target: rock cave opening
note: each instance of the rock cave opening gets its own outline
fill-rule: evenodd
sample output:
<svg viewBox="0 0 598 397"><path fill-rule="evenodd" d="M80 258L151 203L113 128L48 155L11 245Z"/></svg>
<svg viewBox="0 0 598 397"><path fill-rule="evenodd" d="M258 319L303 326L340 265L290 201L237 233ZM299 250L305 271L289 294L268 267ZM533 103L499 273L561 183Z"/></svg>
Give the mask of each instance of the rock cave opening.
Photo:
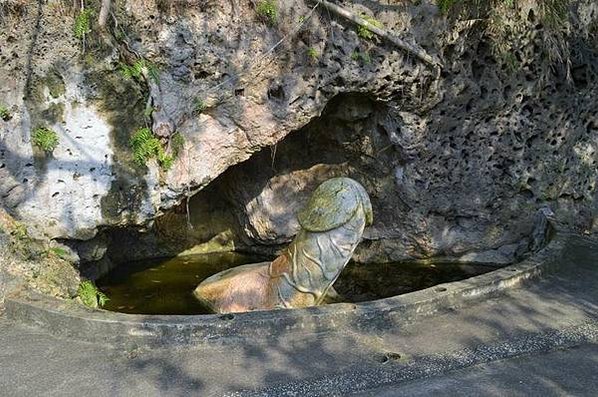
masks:
<svg viewBox="0 0 598 397"><path fill-rule="evenodd" d="M387 251L399 248L382 242L395 239L401 216L409 216L409 210L396 186L400 179L396 172L413 160L412 150L397 139L402 126L391 108L362 94L351 93L339 95L330 102L322 114L301 129L291 133L277 144L254 153L251 158L230 168L187 201L163 214L146 230L116 228L106 231L91 241L78 244L77 249L84 262L80 269L83 277L98 281L98 286L111 298L106 309L130 313L159 314L202 314L208 311L191 296L194 287L204 279L222 270L244 264L271 260L288 244L299 229L296 214L305 204L311 192L322 182L333 177L348 176L360 182L371 197L374 215L374 225L367 229L356 253L335 284L338 294L337 301L359 302L384 298L488 272L502 265L491 260L457 262L445 256L436 260L405 258L389 255Z"/></svg>

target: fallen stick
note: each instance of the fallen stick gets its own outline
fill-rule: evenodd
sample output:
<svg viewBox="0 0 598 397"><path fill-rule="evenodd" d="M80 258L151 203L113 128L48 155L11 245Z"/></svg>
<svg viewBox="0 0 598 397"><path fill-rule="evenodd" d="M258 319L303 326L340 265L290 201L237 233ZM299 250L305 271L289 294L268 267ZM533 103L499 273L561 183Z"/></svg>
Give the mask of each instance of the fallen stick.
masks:
<svg viewBox="0 0 598 397"><path fill-rule="evenodd" d="M310 0L313 2L315 1L329 10L338 15L368 29L370 31L394 44L399 48L427 63L435 67L443 68L442 67L441 63L428 54L422 49L414 46L400 39L389 32L372 24L348 10L344 8L325 0Z"/></svg>

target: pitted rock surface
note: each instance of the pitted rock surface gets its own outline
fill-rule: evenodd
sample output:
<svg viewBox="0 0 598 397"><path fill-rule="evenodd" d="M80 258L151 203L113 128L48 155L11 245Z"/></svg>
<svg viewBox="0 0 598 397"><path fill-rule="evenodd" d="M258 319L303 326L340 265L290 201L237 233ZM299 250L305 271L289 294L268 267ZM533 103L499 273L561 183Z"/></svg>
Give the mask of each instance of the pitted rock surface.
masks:
<svg viewBox="0 0 598 397"><path fill-rule="evenodd" d="M73 12L65 5L32 1L18 13L2 13L0 60L0 101L14 116L8 121L0 121L0 196L4 207L32 229L34 235L75 241L90 239L101 230L122 233L124 227L147 230L158 216L153 232L174 233L164 218L176 219L187 196L211 185L226 202L227 215L198 216L202 230L183 230L189 245L227 238L241 244L277 247L289 241L298 230L294 212L304 204L310 190L332 176L350 176L363 184L372 198L376 221L357 257L362 261L419 258L437 255L456 256L473 252L500 253L507 261L531 232L533 215L542 206L549 206L559 219L581 232L597 232L596 157L598 126L595 109L597 88L596 5L590 0L575 1L572 10L576 19L567 36L569 68L556 67L545 50L544 27L534 21L533 8L521 8L526 25L515 33L513 58L498 57L487 34L475 23L451 24L430 0L407 5L340 2L354 12L376 16L388 30L442 60L444 67L440 74L384 41L369 42L358 37L353 24L317 9L297 34L293 33L298 20L311 12L306 2L280 2L280 19L276 27L266 25L248 4L236 2L203 2L195 7L133 0L117 3L115 14L125 33L129 48L159 67L159 83L149 87L153 103L152 124L165 141L174 128L186 142L171 171L163 171L151 160L145 168L134 165L128 141L135 129L146 125L147 88L121 76L116 52L89 39L86 53L72 34ZM52 156L41 154L31 143L31 130L43 124L57 131L61 142ZM197 98L206 105L202 113L195 112ZM164 235L149 233L141 238L154 241ZM155 244L146 254L165 253ZM317 59L307 56L310 48L317 50ZM282 37L289 37L273 50L268 52Z"/></svg>

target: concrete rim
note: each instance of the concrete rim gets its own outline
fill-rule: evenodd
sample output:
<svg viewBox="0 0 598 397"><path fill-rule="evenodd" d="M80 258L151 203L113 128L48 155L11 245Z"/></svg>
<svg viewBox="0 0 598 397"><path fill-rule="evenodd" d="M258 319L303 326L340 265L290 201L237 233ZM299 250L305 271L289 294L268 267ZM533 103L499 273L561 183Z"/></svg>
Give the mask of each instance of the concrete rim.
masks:
<svg viewBox="0 0 598 397"><path fill-rule="evenodd" d="M554 237L547 246L523 261L494 271L463 280L434 286L426 289L384 299L356 304L340 303L303 309L294 309L240 313L220 315L151 315L127 314L87 308L72 301L64 301L27 290L17 291L7 297L5 302L6 316L10 319L22 323L43 328L53 334L88 341L120 345L133 343L150 347L168 345L212 343L235 343L250 339L262 339L279 335L325 333L367 330L383 330L393 326L398 321L431 314L438 311L461 306L478 299L496 294L535 278L556 266L561 252L567 242L567 234L561 233Z"/></svg>

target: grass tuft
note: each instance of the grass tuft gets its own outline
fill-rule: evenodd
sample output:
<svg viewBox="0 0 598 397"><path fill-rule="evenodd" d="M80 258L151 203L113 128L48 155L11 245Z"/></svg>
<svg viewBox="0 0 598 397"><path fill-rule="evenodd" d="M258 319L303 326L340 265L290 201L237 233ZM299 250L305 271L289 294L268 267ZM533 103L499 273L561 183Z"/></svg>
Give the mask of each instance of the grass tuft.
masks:
<svg viewBox="0 0 598 397"><path fill-rule="evenodd" d="M497 57L502 60L508 67L513 54L522 50L520 40L516 40L517 36L525 35L527 30L540 28L540 38L538 42L539 55L548 59L551 67L560 66L567 71L569 67L571 52L568 36L571 24L570 12L572 7L572 0L525 0L531 7L528 12L522 14L521 0L436 0L436 4L441 12L450 19L457 21L482 21L486 35L490 38L490 43Z"/></svg>
<svg viewBox="0 0 598 397"><path fill-rule="evenodd" d="M48 250L49 255L53 255L61 259L66 260L69 256L69 255L68 251L62 248L58 247L53 247Z"/></svg>

